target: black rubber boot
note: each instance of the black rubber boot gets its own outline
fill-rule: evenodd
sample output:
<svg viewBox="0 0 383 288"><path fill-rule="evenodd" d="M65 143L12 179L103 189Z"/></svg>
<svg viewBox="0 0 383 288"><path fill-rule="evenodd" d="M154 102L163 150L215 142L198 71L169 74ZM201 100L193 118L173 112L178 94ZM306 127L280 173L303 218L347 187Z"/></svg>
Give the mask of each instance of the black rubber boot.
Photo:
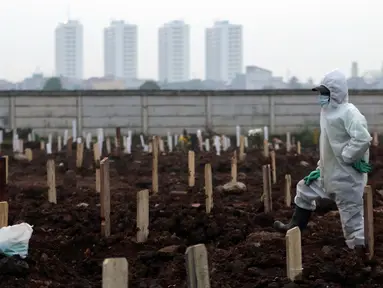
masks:
<svg viewBox="0 0 383 288"><path fill-rule="evenodd" d="M283 224L283 223L279 221L275 221L273 226L275 230L282 233L286 233L288 230L298 226L302 232L305 228L306 228L310 218L312 211L300 208L301 207L295 206L295 210L291 220L288 224Z"/></svg>

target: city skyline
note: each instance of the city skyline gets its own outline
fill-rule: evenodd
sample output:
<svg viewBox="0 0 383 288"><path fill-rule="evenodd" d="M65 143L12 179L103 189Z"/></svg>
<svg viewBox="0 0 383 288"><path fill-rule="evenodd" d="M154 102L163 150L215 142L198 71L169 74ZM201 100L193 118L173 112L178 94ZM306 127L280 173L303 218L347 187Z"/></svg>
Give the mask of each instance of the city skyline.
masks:
<svg viewBox="0 0 383 288"><path fill-rule="evenodd" d="M204 79L228 83L244 72L243 59L243 26L226 21L215 21L214 26L205 28L205 72ZM136 24L127 23L123 20L113 20L104 30L103 68L104 72L103 76L118 79L138 79L137 66L139 52L138 47L139 32ZM163 24L158 30L158 73L156 81L173 83L178 82L183 82L191 80L190 69L190 25L181 20L174 20ZM84 52L83 37L83 24L79 21L70 19L65 23L59 23L55 30L55 76L70 78L74 80L83 80L83 56Z"/></svg>
<svg viewBox="0 0 383 288"><path fill-rule="evenodd" d="M181 6L178 2L167 0L161 2L143 1L128 4L124 1L101 1L96 3L88 1L51 1L37 0L32 3L20 0L6 1L0 12L0 33L5 44L0 49L3 64L0 68L0 78L17 81L38 70L47 75L54 75L54 52L52 31L58 22L65 22L68 18L80 20L84 27L84 78L103 75L103 35L102 30L113 19L121 19L139 26L139 50L146 52L138 56L138 78L157 79L158 69L156 31L161 24L176 19L182 19L191 26L191 78L204 78L205 72L204 49L204 29L211 26L215 21L225 19L244 26L244 66L253 65L267 68L284 77L295 75L304 81L311 75L316 81L326 72L338 67L350 76L349 62L357 61L361 70L380 69L382 41L378 37L383 20L378 15L380 1L344 1L330 2L326 0L309 2L297 0L288 2L273 0L260 3L255 6L246 1L236 1L235 6L213 0L208 2L198 1ZM326 17L313 17L313 11L325 13Z"/></svg>

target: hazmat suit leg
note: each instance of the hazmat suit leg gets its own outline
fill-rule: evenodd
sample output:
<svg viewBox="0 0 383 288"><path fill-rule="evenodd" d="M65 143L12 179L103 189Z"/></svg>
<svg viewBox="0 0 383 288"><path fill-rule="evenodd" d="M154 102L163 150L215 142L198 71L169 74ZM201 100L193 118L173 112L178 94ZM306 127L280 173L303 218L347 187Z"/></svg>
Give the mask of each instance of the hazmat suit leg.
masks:
<svg viewBox="0 0 383 288"><path fill-rule="evenodd" d="M364 221L363 198L363 190L356 194L355 190L349 191L344 191L329 195L323 190L320 179L316 180L309 186L305 185L303 179L298 183L296 189L296 195L294 201L296 205L303 209L314 211L316 207L315 199L322 198L334 200L337 205L339 211L342 228L346 244L350 249L354 249L355 246L365 246L364 229Z"/></svg>
<svg viewBox="0 0 383 288"><path fill-rule="evenodd" d="M320 179L318 179L314 181L309 185L305 185L304 180L299 181L296 187L296 195L294 201L297 206L303 209L313 211L316 209L316 205L315 200L320 199L318 198L330 199L334 200L323 190Z"/></svg>
<svg viewBox="0 0 383 288"><path fill-rule="evenodd" d="M313 181L310 185L306 185L304 180L299 181L296 188L297 193L296 194L295 201L296 206L290 222L285 224L280 221L275 221L273 225L274 229L282 233L286 233L290 229L295 227L299 227L301 231L306 229L312 211L314 211L316 207L315 201L319 198L328 198L328 197L321 187L321 181L318 179Z"/></svg>
<svg viewBox="0 0 383 288"><path fill-rule="evenodd" d="M364 227L364 222L363 191L356 194L354 190L352 191L347 191L341 192L336 194L335 199L340 214L340 218L342 225L343 232L346 244L350 249L354 249L356 245L357 246L365 246Z"/></svg>

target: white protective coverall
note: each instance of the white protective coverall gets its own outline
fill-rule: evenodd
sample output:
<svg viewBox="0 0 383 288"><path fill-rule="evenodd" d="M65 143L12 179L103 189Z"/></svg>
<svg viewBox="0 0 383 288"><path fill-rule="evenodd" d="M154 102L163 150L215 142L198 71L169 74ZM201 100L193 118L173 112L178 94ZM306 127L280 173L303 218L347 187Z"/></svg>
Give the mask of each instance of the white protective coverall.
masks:
<svg viewBox="0 0 383 288"><path fill-rule="evenodd" d="M348 102L348 90L346 78L338 69L326 74L321 84L330 90L330 103L321 109L320 120L321 133L320 138L320 160L318 161L321 177L308 186L301 180L297 185L295 203L300 208L313 211L316 207L315 200L319 198L328 198L335 201L339 210L343 233L348 247L352 249L357 245L365 245L364 234L363 197L364 188L367 182L367 174L360 173L352 167L353 163L362 159L368 162L369 158L369 148L372 138L368 130L366 119L354 105Z"/></svg>

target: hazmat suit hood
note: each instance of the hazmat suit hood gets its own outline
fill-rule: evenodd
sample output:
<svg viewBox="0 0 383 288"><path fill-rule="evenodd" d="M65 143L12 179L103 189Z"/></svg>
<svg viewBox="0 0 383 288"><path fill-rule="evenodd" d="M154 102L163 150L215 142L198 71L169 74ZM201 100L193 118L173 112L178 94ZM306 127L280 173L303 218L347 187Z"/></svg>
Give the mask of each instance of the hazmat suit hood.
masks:
<svg viewBox="0 0 383 288"><path fill-rule="evenodd" d="M336 69L326 74L323 79L321 83L321 85L325 86L330 92L330 105L336 108L339 104L348 103L349 98L347 80L344 74L338 69Z"/></svg>

